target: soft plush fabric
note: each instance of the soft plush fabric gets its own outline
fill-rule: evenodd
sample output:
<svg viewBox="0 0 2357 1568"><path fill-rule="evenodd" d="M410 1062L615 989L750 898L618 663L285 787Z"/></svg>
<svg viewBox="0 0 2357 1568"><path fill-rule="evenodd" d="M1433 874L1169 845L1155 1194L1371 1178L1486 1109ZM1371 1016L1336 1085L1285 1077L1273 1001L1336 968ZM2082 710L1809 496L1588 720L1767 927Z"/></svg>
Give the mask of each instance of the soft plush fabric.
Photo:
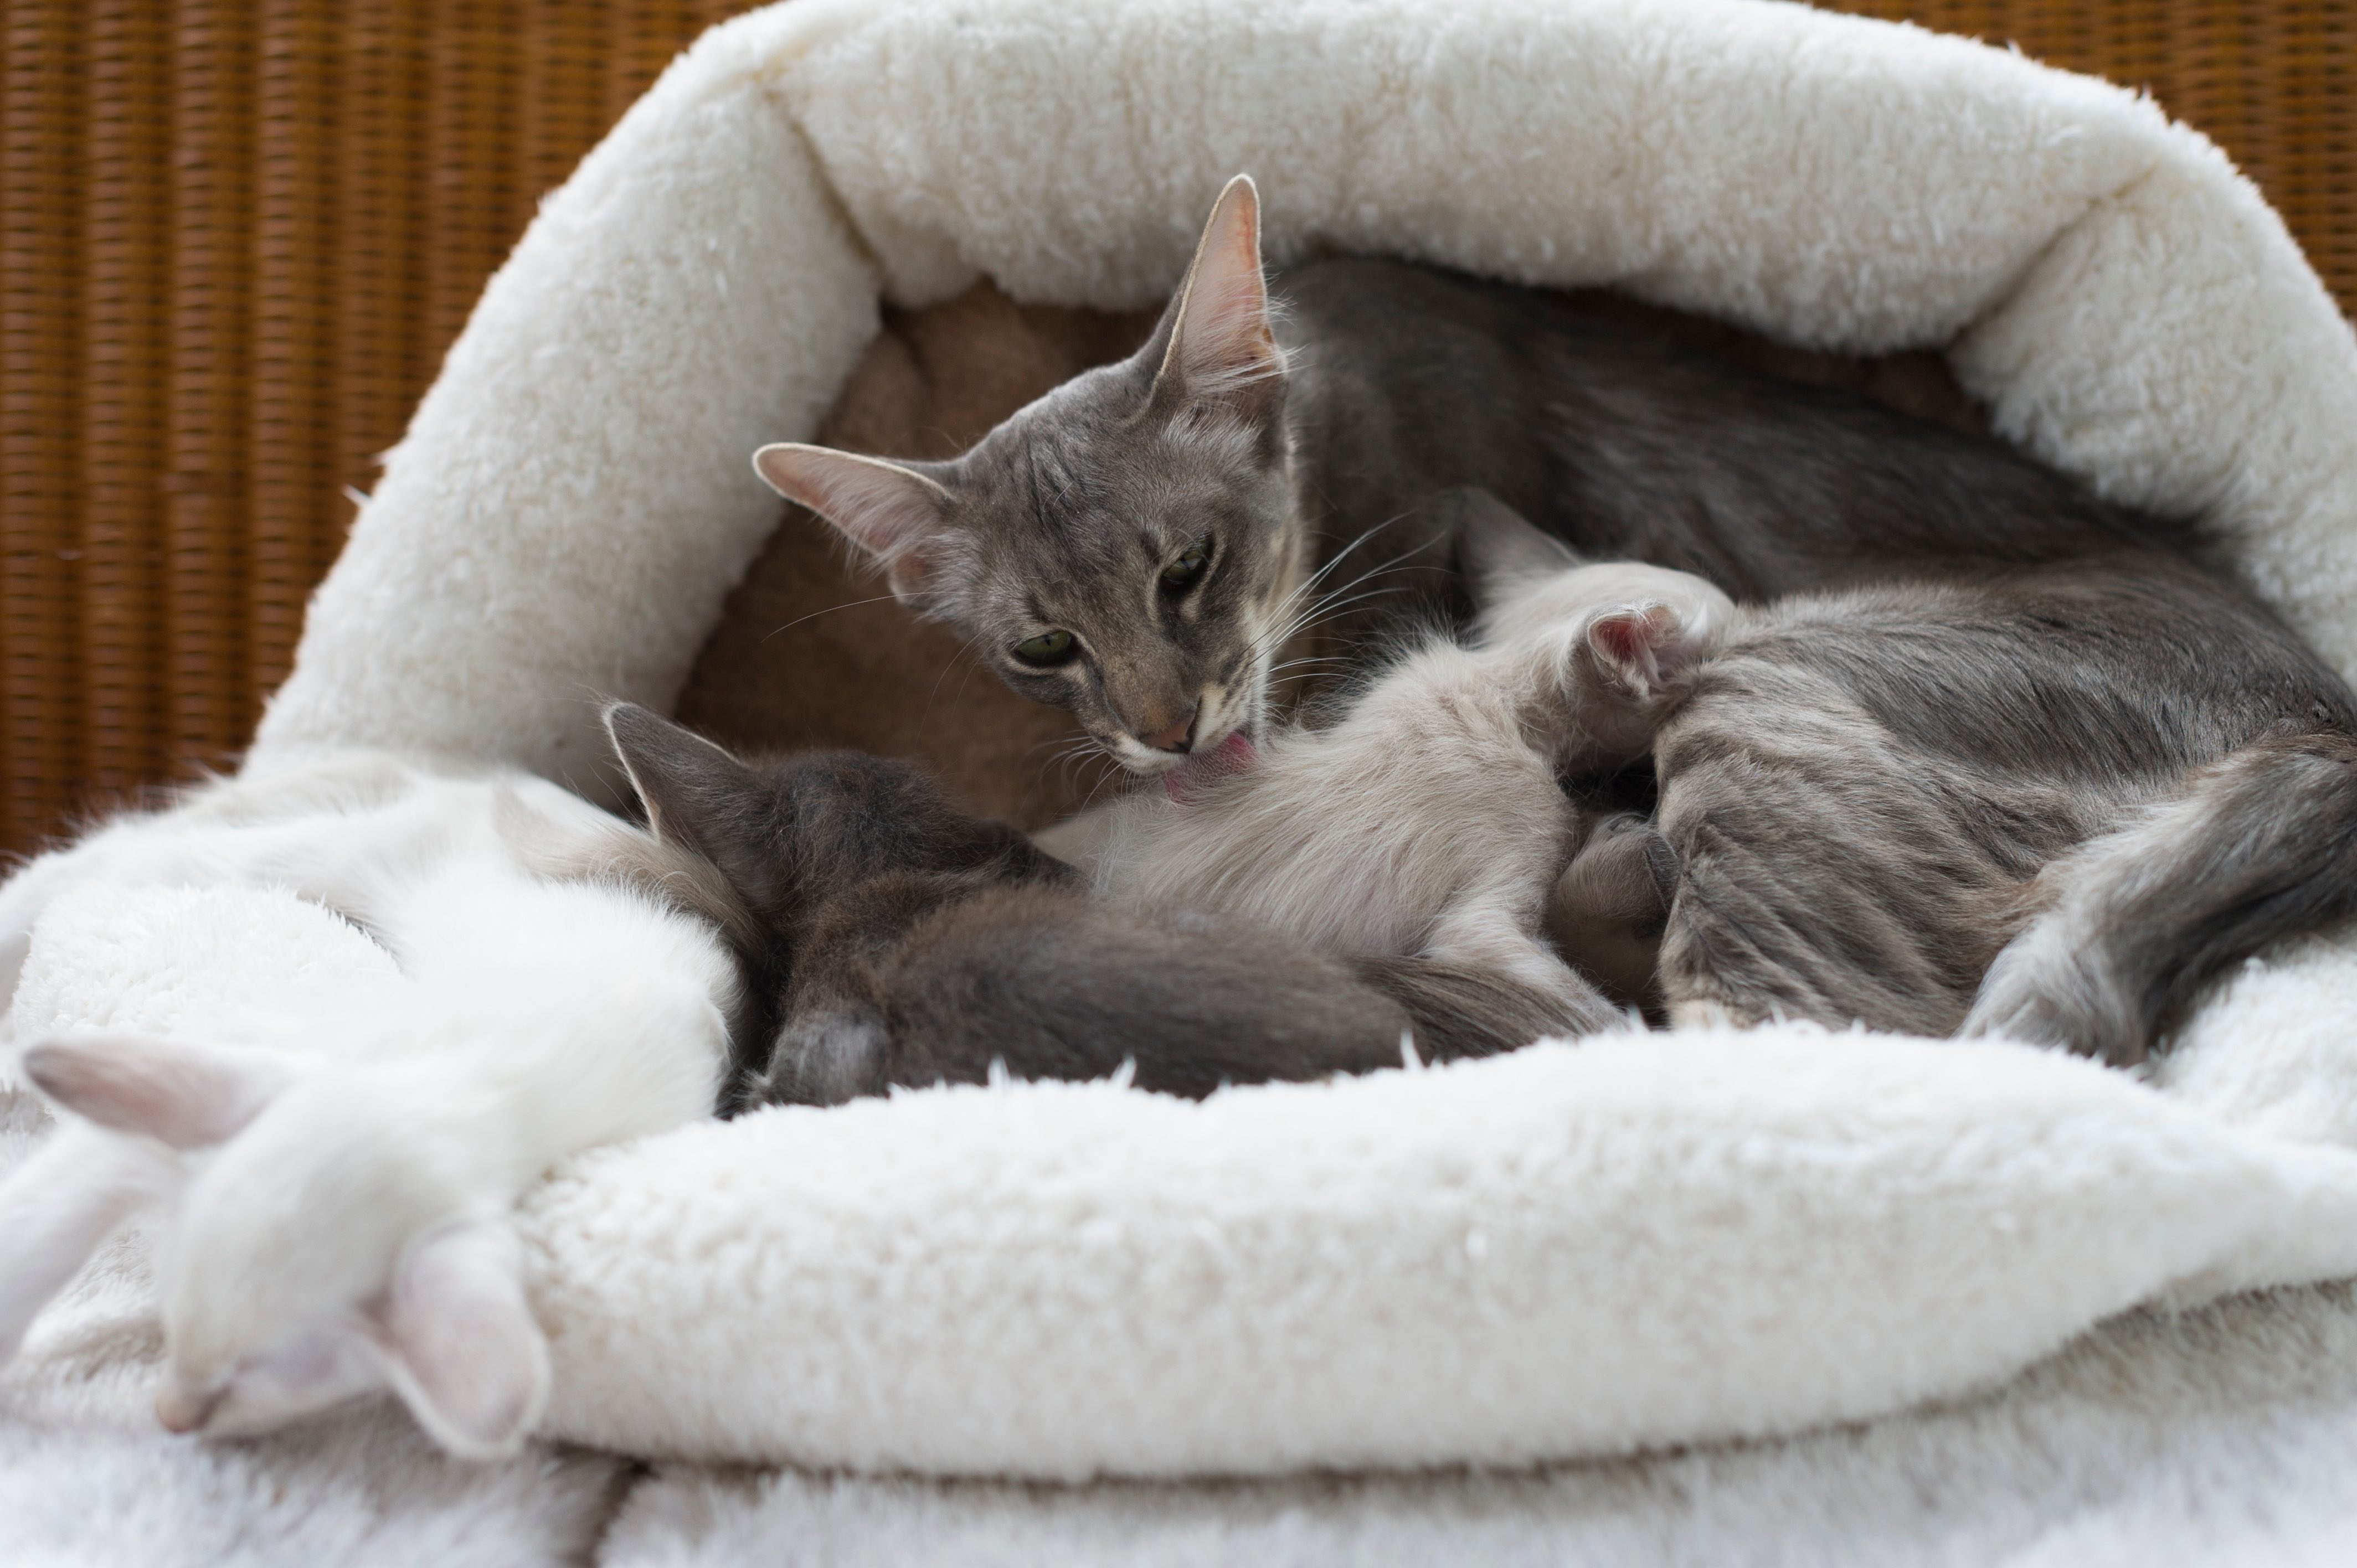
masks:
<svg viewBox="0 0 2357 1568"><path fill-rule="evenodd" d="M264 1568L305 1564L514 1568L579 1562L599 1537L621 1466L610 1456L533 1451L512 1462L473 1466L443 1455L391 1402L381 1401L264 1442L204 1444L166 1437L151 1411L163 1349L147 1268L148 1226L139 1226L113 1243L38 1322L17 1359L0 1374L0 1560L18 1568ZM392 958L344 920L286 894L236 888L151 888L133 895L92 886L51 907L16 1016L37 1024L70 1016L88 1026L233 1038L258 994L293 1004L392 975ZM37 1096L0 1074L0 1175L22 1159L47 1122Z"/></svg>
<svg viewBox="0 0 2357 1568"><path fill-rule="evenodd" d="M946 299L985 274L1018 299L1129 308L1169 288L1219 182L1240 167L1261 177L1275 260L1329 246L1413 256L1533 283L1608 284L1803 344L1861 352L1937 345L2001 430L2122 499L2213 517L2255 583L2347 671L2357 660L2357 343L2274 216L2209 145L2126 93L1949 38L1743 0L1131 0L1078 8L1051 0L796 0L708 36L556 194L488 293L323 590L258 743L266 751L361 742L514 761L596 788L592 692L667 703L775 511L745 464L754 444L810 434L876 327L877 299ZM1170 1104L1099 1086L994 1087L707 1126L577 1161L530 1200L538 1301L557 1357L550 1433L647 1455L1052 1478L1526 1461L1788 1432L1983 1393L2121 1309L2357 1273L2357 966L2346 943L2319 939L2237 976L2150 1084L2026 1050L1782 1030L1593 1043L1454 1069ZM1135 1561L1232 1537L1266 1562L1351 1555L1372 1519L1506 1549L1588 1529L1700 1556L1924 1558L2032 1547L2072 1562L2311 1536L2344 1518L2357 1390L2319 1371L2354 1332L2341 1294L2300 1292L2175 1321L2136 1318L1984 1404L1775 1446L1512 1482L1437 1481L1287 1490L909 1493L866 1483L715 1481L682 1466L640 1487L606 1544L614 1561L732 1561L733 1543L855 1530L886 1561L893 1540L996 1538L1006 1561L1035 1561L1137 1529ZM19 1030L93 1017L145 972L62 913L38 935ZM2148 1526L2138 1499L2169 1502L2203 1529ZM2286 1451L2271 1471L2246 1454L2255 1427ZM256 907L220 929L277 932Z"/></svg>
<svg viewBox="0 0 2357 1568"><path fill-rule="evenodd" d="M145 1412L157 1348L141 1231L112 1249L44 1321L0 1387L0 1554L12 1563L556 1563L646 1565L1017 1563L1759 1563L2153 1564L2249 1561L2339 1563L2357 1515L2357 1305L2345 1285L2284 1290L2197 1310L2133 1312L1986 1396L1797 1438L1517 1473L1370 1474L1269 1482L1028 1487L665 1464L644 1475L580 1451L544 1451L508 1466L466 1466L436 1455L387 1401L266 1443L204 1444L165 1436ZM38 1027L68 1016L129 1028L231 1032L255 993L296 1000L386 974L390 961L348 924L290 897L241 889L89 890L55 908L26 981L23 1018ZM767 1357L840 1380L847 1353L796 1345L814 1333L791 1298L733 1328ZM41 1116L28 1097L0 1086L0 1170L20 1156ZM2279 1126L2323 1131L2343 1108L2277 1097ZM1415 1356L1378 1375L1424 1377ZM754 1202L754 1183L721 1178Z"/></svg>

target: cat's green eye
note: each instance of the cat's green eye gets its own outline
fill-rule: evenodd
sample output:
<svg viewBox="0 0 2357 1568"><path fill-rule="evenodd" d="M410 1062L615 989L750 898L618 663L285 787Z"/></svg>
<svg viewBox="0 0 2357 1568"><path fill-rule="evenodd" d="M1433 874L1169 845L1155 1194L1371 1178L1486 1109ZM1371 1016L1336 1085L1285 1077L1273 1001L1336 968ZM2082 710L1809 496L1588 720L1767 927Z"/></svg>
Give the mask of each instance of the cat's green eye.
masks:
<svg viewBox="0 0 2357 1568"><path fill-rule="evenodd" d="M1207 544L1198 544L1190 548L1161 571L1159 580L1164 591L1172 594L1182 593L1200 577L1207 564L1210 552Z"/></svg>
<svg viewBox="0 0 2357 1568"><path fill-rule="evenodd" d="M1072 656L1075 639L1068 630L1057 629L1036 636L1015 645L1012 650L1016 658L1025 663L1039 667L1049 667L1065 662Z"/></svg>

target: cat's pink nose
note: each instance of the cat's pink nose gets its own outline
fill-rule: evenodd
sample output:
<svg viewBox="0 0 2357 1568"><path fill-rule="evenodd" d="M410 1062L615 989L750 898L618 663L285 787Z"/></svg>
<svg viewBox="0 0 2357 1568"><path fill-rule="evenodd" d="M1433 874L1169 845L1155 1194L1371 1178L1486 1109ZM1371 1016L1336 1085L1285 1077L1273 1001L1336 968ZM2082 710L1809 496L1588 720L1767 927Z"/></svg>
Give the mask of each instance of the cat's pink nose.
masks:
<svg viewBox="0 0 2357 1568"><path fill-rule="evenodd" d="M1144 737L1144 744L1155 750L1185 754L1190 749L1197 712L1191 710L1178 722L1168 728Z"/></svg>

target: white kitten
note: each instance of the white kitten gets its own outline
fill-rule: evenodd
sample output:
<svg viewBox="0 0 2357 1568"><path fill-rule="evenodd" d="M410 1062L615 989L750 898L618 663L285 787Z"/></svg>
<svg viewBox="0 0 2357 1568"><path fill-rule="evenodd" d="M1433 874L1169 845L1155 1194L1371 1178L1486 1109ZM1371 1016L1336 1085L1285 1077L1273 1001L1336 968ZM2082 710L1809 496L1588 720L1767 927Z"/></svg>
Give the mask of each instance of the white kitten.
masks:
<svg viewBox="0 0 2357 1568"><path fill-rule="evenodd" d="M61 888L75 883L284 886L350 917L391 950L404 977L328 1015L259 1016L253 1038L233 1043L86 1036L29 1043L23 1071L68 1117L68 1124L0 1187L0 1360L12 1354L32 1318L131 1207L160 1197L170 1208L156 1262L169 1359L158 1415L174 1430L256 1431L372 1388L391 1386L434 1437L459 1455L511 1452L539 1416L549 1380L545 1346L525 1302L510 1208L522 1187L575 1152L709 1115L717 1098L738 975L716 931L640 894L606 886L552 886L522 867L500 831L533 817L586 831L604 815L546 781L520 775L453 779L370 755L285 764L207 788L173 811L127 820L30 865L0 890L0 1003L11 1001L35 919Z"/></svg>
<svg viewBox="0 0 2357 1568"><path fill-rule="evenodd" d="M1508 972L1602 1026L1614 1015L1597 991L1562 961L1542 933L1549 897L1586 828L1557 777L1609 770L1643 756L1663 716L1683 693L1684 674L1716 645L1733 610L1727 598L1697 576L1634 564L1584 564L1533 530L1501 527L1464 532L1486 608L1471 648L1438 639L1411 652L1379 677L1334 725L1274 733L1256 754L1240 741L1178 777L1168 792L1136 793L1042 838L1048 848L1089 864L1100 893L1153 906L1219 909L1292 933L1337 952L1424 955Z"/></svg>

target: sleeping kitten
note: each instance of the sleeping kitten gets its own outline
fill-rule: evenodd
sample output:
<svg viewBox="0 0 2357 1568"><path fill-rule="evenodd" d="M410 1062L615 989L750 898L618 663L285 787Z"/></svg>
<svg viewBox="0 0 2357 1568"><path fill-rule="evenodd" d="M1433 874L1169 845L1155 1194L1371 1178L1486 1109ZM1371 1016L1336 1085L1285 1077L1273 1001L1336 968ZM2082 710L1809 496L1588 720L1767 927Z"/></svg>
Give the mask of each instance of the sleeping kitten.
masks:
<svg viewBox="0 0 2357 1568"><path fill-rule="evenodd" d="M1569 297L1383 260L1325 260L1286 271L1271 298L1261 270L1256 189L1241 176L1219 198L1187 276L1150 339L1131 359L1085 372L1018 412L953 462L899 463L793 444L763 447L755 466L781 494L815 510L884 568L893 593L917 612L950 623L1019 694L1071 710L1104 749L1132 769L1154 773L1263 725L1281 650L1317 621L1349 651L1363 652L1396 607L1459 605L1443 518L1426 501L1452 487L1480 487L1591 558L1642 560L1696 573L1741 600L1890 579L1928 562L2036 563L2080 559L2169 531L2104 505L2007 448L1844 394L1753 374Z"/></svg>
<svg viewBox="0 0 2357 1568"><path fill-rule="evenodd" d="M1488 614L1471 648L1437 635L1376 676L1329 725L1275 729L1257 749L1238 738L1168 778L1169 789L1135 792L1106 808L1101 820L1045 841L1085 845L1100 895L1142 908L1211 908L1290 934L1329 953L1426 956L1512 976L1596 1029L1612 1022L1614 1006L1560 958L1546 931L1550 893L1590 824L1557 782L1562 776L1606 773L1644 756L1685 674L1720 637L1734 610L1727 596L1693 575L1626 562L1544 574ZM1521 523L1491 499L1474 492L1442 499L1452 525L1512 540ZM1544 565L1559 567L1563 553L1549 545Z"/></svg>
<svg viewBox="0 0 2357 1568"><path fill-rule="evenodd" d="M1406 1036L1424 1058L1484 1054L1583 1026L1589 1016L1468 965L1336 959L1232 919L1092 907L1074 873L1007 826L958 813L911 765L851 753L816 753L756 767L642 708L617 703L606 715L611 739L649 813L651 836L611 822L586 841L546 837L525 853L549 871L614 875L668 893L739 933L776 1044L747 1098L829 1104L897 1085L984 1081L996 1061L1017 1078L1093 1079L1130 1066L1138 1087L1200 1098L1224 1084L1308 1078L1400 1065ZM708 863L717 880L683 869L682 862Z"/></svg>
<svg viewBox="0 0 2357 1568"><path fill-rule="evenodd" d="M2065 1047L2124 1066L2143 1059L2203 985L2263 943L2357 913L2357 696L2249 595L2169 553L2129 548L2072 564L1964 567L1913 584L1806 594L1733 613L1655 585L1655 612L1631 617L1612 568L1584 567L1512 514L1490 510L1471 544L1497 628L1533 614L1587 628L1582 656L1566 660L1570 710L1590 725L1618 710L1627 736L1649 726L1660 792L1656 826L1621 818L1590 837L1557 888L1557 929L1662 922L1659 978L1674 1018L1747 1024L1784 1016L1943 1036L1962 1029Z"/></svg>
<svg viewBox="0 0 2357 1568"><path fill-rule="evenodd" d="M533 817L547 833L604 814L549 783L522 775L446 778L383 757L346 756L265 768L201 789L175 811L125 820L27 867L0 889L0 1005L10 1004L37 918L67 884L286 886L350 918L392 950L402 972L322 1012L263 1015L239 1041L159 1040L115 1034L30 1041L20 1064L67 1122L0 1186L0 1361L12 1355L35 1316L133 1207L161 1200L170 1221L156 1259L168 1362L157 1415L172 1430L226 1434L263 1430L368 1391L391 1387L441 1444L467 1456L512 1453L536 1421L548 1390L547 1349L526 1302L510 1208L522 1187L566 1155L711 1113L724 1065L726 1021L740 984L734 961L709 928L630 890L548 885L503 851L494 818Z"/></svg>

